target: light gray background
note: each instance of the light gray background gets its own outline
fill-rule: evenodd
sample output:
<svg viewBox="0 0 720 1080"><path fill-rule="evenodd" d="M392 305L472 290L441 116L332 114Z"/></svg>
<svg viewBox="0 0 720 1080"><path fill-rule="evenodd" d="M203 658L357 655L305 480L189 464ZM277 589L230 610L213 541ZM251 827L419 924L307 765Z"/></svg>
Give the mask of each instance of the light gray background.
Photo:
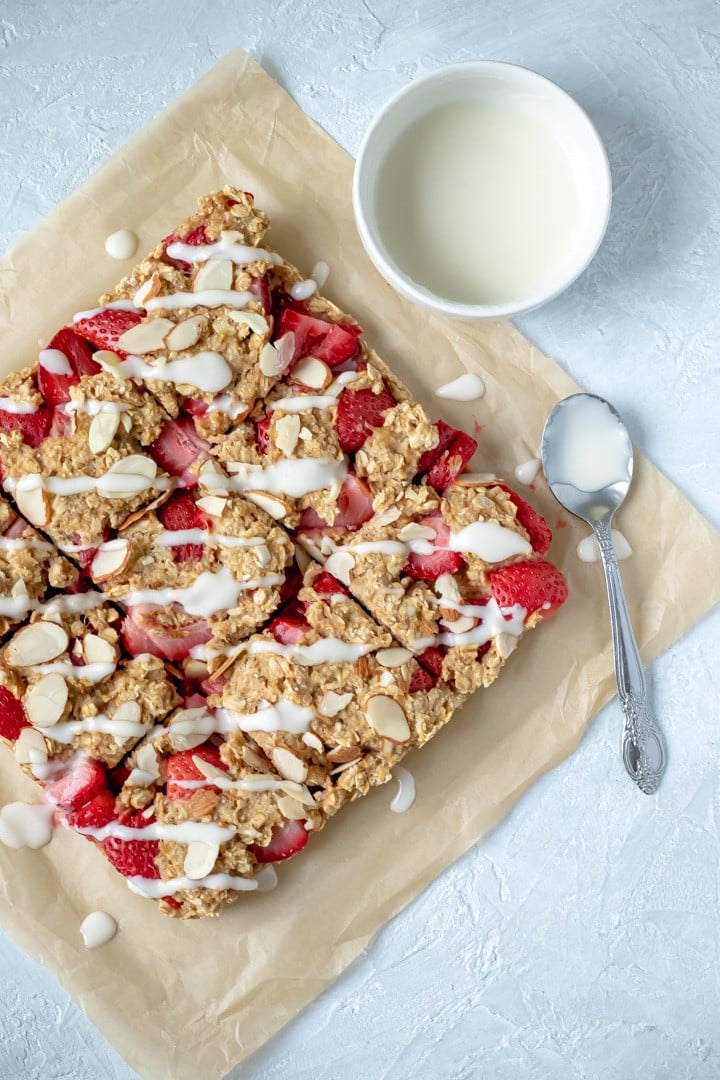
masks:
<svg viewBox="0 0 720 1080"><path fill-rule="evenodd" d="M718 427L720 308L720 246L718 104L720 100L720 7L711 0L477 2L456 0L409 5L398 0L255 0L251 1L138 0L2 0L0 18L0 244L10 244L64 197L115 149L234 45L246 47L338 141L354 152L370 119L387 97L410 79L446 63L480 57L520 62L558 81L590 112L608 148L614 178L614 207L607 240L585 277L560 299L521 321L521 328L587 387L611 399L627 418L637 444L720 526ZM387 928L339 982L237 1073L258 1080L586 1078L708 1078L720 1076L718 682L718 611L654 665L656 703L672 749L671 768L658 798L642 798L621 772L617 752L618 708L604 709L572 759L539 782L503 823ZM50 976L0 935L0 1077L4 1080L127 1080L134 1076ZM718 574L718 568L698 565L697 574Z"/></svg>

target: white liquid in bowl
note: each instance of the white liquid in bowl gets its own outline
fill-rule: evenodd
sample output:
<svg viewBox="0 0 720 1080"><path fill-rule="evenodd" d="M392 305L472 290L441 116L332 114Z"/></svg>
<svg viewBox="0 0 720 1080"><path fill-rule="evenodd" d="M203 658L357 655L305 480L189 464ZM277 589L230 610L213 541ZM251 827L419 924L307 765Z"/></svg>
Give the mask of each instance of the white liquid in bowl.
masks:
<svg viewBox="0 0 720 1080"><path fill-rule="evenodd" d="M439 107L414 121L392 146L380 168L375 209L379 231L391 261L419 285L448 300L468 304L502 304L544 293L563 280L582 249L584 226L582 199L569 155L548 123L525 107L520 97L510 101L461 99Z"/></svg>

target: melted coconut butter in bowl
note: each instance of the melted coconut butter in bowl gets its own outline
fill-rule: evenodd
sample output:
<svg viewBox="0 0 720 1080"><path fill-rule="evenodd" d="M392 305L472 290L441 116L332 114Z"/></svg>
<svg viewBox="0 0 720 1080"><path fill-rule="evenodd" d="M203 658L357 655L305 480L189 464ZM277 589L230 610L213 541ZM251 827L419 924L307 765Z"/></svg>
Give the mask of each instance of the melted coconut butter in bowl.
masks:
<svg viewBox="0 0 720 1080"><path fill-rule="evenodd" d="M365 138L356 167L353 197L357 224L368 254L388 282L409 299L449 315L477 318L519 314L552 298L573 281L589 263L604 234L610 207L610 176L604 149L587 116L562 90L535 73L503 63L479 62L443 69L401 91L379 115Z"/></svg>

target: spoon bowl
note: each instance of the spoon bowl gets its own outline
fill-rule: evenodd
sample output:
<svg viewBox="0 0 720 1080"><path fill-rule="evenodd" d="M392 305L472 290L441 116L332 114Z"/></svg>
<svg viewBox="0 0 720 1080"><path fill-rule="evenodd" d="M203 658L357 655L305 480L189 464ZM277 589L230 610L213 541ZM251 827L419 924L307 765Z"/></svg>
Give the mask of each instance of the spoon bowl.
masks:
<svg viewBox="0 0 720 1080"><path fill-rule="evenodd" d="M541 455L544 472L553 495L566 510L585 521L592 527L600 550L609 600L616 678L624 718L621 753L627 771L643 793L654 794L665 769L666 755L662 738L649 708L644 672L633 631L612 539L611 526L614 515L628 494L633 474L633 447L627 430L617 411L602 398L589 394L575 394L558 403L548 418L542 436Z"/></svg>

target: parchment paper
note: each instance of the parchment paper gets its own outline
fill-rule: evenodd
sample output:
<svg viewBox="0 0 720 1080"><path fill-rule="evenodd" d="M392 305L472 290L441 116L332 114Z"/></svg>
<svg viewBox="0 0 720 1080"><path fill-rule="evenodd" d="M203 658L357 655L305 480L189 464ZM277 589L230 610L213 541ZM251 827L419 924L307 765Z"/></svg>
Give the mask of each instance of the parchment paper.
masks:
<svg viewBox="0 0 720 1080"><path fill-rule="evenodd" d="M0 920L21 946L51 969L127 1061L145 1078L218 1078L280 1028L353 960L379 928L505 814L535 778L572 752L592 714L615 692L601 571L578 561L574 549L585 529L569 522L557 532L551 554L568 576L571 597L560 616L524 640L497 685L477 696L429 746L406 761L417 780L418 799L406 815L388 813L389 789L381 789L339 815L297 860L279 868L280 885L272 894L245 896L221 918L198 923L167 920L150 903L135 897L91 845L62 832L41 852L0 850ZM141 250L150 248L193 208L196 195L229 183L251 190L272 219L272 244L306 272L321 258L332 267L326 293L358 318L370 340L432 412L462 425L482 424L477 468L511 477L515 465L537 455L543 421L557 399L577 389L572 381L508 324L460 324L427 314L399 298L372 268L357 237L350 207L352 161L246 54L236 50L121 150L0 262L1 372L35 359L39 345L76 310L90 307L126 270L104 254L105 235L123 226L138 232ZM631 498L619 525L642 556L623 564L630 605L646 662L671 644L719 598L719 576L696 571L720 563L720 537L678 491L647 462L638 459ZM91 953L82 948L78 926L87 913L99 907L117 916L121 929L112 944ZM471 405L436 401L432 390L465 370L479 371L487 384L486 398ZM5 751L0 752L0 802L38 797ZM562 515L540 480L534 500L554 527Z"/></svg>

